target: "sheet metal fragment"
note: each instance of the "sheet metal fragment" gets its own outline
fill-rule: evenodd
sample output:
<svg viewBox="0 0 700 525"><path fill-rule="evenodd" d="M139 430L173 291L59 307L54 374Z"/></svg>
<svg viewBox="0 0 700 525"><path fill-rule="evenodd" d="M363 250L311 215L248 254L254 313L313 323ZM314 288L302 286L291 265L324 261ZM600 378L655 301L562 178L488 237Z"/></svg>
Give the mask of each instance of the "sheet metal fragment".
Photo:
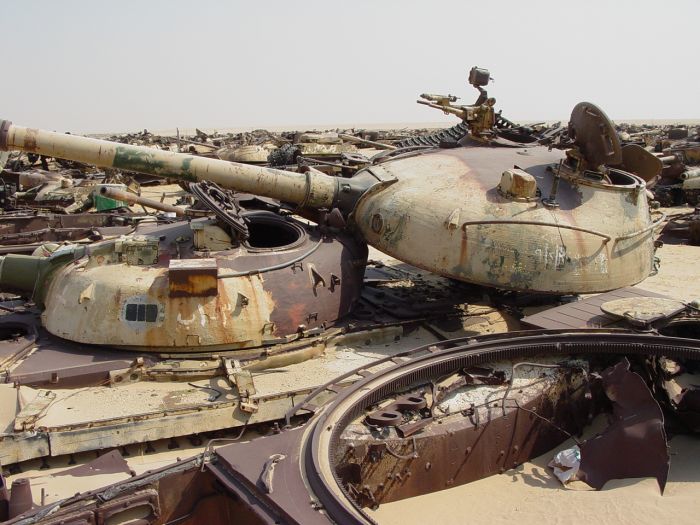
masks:
<svg viewBox="0 0 700 525"><path fill-rule="evenodd" d="M581 461L578 478L599 491L608 481L615 479L653 477L657 480L662 493L668 477L670 458L664 425L664 417L661 409L641 376L631 371L628 359L624 358L616 365L601 372L602 384L606 395L612 403L612 422L606 430L594 437L580 444Z"/></svg>

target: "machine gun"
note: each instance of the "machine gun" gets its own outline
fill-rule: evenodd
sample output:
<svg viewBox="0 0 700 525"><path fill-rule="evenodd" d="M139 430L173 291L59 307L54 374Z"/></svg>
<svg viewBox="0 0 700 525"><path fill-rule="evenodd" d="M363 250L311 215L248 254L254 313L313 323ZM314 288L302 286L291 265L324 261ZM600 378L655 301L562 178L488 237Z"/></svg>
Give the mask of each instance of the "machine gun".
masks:
<svg viewBox="0 0 700 525"><path fill-rule="evenodd" d="M452 104L460 98L453 95L442 95L425 93L420 95L421 100L417 100L417 103L441 110L446 114L452 114L464 121L467 125L472 136L477 139L486 139L494 135L493 129L496 123L496 115L493 108L496 102L495 98L489 98L487 92L484 88L491 79L489 71L482 68L472 67L469 74L469 83L479 91L479 96L473 105L458 105Z"/></svg>

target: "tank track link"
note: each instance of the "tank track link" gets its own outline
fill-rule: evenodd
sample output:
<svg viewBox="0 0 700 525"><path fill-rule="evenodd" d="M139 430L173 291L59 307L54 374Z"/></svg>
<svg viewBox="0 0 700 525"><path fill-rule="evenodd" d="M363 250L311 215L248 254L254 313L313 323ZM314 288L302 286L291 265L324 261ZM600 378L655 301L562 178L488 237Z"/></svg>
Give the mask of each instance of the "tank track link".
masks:
<svg viewBox="0 0 700 525"><path fill-rule="evenodd" d="M296 163L301 151L299 147L292 144L285 144L270 153L267 160L270 167L279 167L292 165Z"/></svg>
<svg viewBox="0 0 700 525"><path fill-rule="evenodd" d="M402 140L394 144L396 147L401 148L419 146L439 146L444 143L455 143L468 134L469 130L464 121L452 127L426 134L420 135Z"/></svg>

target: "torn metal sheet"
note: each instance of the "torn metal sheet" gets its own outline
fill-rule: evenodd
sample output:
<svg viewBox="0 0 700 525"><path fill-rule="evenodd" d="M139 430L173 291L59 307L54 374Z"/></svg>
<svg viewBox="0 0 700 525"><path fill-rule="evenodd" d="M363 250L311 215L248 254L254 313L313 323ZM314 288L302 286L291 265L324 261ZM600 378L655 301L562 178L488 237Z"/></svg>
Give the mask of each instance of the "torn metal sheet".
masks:
<svg viewBox="0 0 700 525"><path fill-rule="evenodd" d="M581 460L578 477L593 488L601 489L607 481L614 479L649 477L656 478L662 493L667 480L670 461L669 451L664 424L663 412L641 376L630 370L630 362L625 358L614 366L600 373L605 394L612 404L612 421L608 428L598 435L580 444Z"/></svg>
<svg viewBox="0 0 700 525"><path fill-rule="evenodd" d="M466 483L507 470L545 452L583 429L593 403L586 395L587 364L561 355L558 359L540 358L535 363L498 362L487 365L497 373L489 374L484 367L468 367L445 379L413 387L407 394L382 400L378 404L381 408L372 410L364 417L350 421L338 439L335 468L343 485L359 504L370 507ZM478 373L484 381L474 381Z"/></svg>
<svg viewBox="0 0 700 525"><path fill-rule="evenodd" d="M113 450L100 456L96 459L88 463L56 473L54 476L74 476L81 477L108 474L123 473L131 476L133 472L118 450Z"/></svg>

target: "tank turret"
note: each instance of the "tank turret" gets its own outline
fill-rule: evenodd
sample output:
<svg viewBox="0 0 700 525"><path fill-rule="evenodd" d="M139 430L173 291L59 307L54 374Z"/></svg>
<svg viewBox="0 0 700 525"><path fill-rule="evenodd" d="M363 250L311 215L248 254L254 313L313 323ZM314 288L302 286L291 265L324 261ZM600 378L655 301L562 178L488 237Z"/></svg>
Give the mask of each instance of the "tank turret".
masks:
<svg viewBox="0 0 700 525"><path fill-rule="evenodd" d="M366 245L347 234L327 232L301 221L269 211L240 211L236 216L220 207L215 215L162 225L152 221L141 221L132 234L87 245L54 245L55 251L49 256L9 254L0 258L0 289L26 295L43 308L42 324L52 334L74 342L105 345L133 350L174 353L251 348L290 342L323 329L349 313L359 298L367 255Z"/></svg>
<svg viewBox="0 0 700 525"><path fill-rule="evenodd" d="M398 259L443 276L496 288L560 294L600 292L638 283L652 272L654 251L653 231L663 218L651 215L644 180L624 169L620 144L609 119L592 103L581 103L574 109L567 135L552 148L497 127L492 103L482 88L488 80L488 72L476 69L470 81L482 92L477 104L449 110L470 122L471 133L459 148L414 151L397 150L380 153L371 164L350 178L334 177L312 170L302 173L249 165L17 126L7 121L0 122L0 150L19 150L102 166L189 181L210 181L227 188L273 198L296 205L300 209L320 209L341 214L347 225L369 244ZM449 108L449 96L437 105L442 109Z"/></svg>

